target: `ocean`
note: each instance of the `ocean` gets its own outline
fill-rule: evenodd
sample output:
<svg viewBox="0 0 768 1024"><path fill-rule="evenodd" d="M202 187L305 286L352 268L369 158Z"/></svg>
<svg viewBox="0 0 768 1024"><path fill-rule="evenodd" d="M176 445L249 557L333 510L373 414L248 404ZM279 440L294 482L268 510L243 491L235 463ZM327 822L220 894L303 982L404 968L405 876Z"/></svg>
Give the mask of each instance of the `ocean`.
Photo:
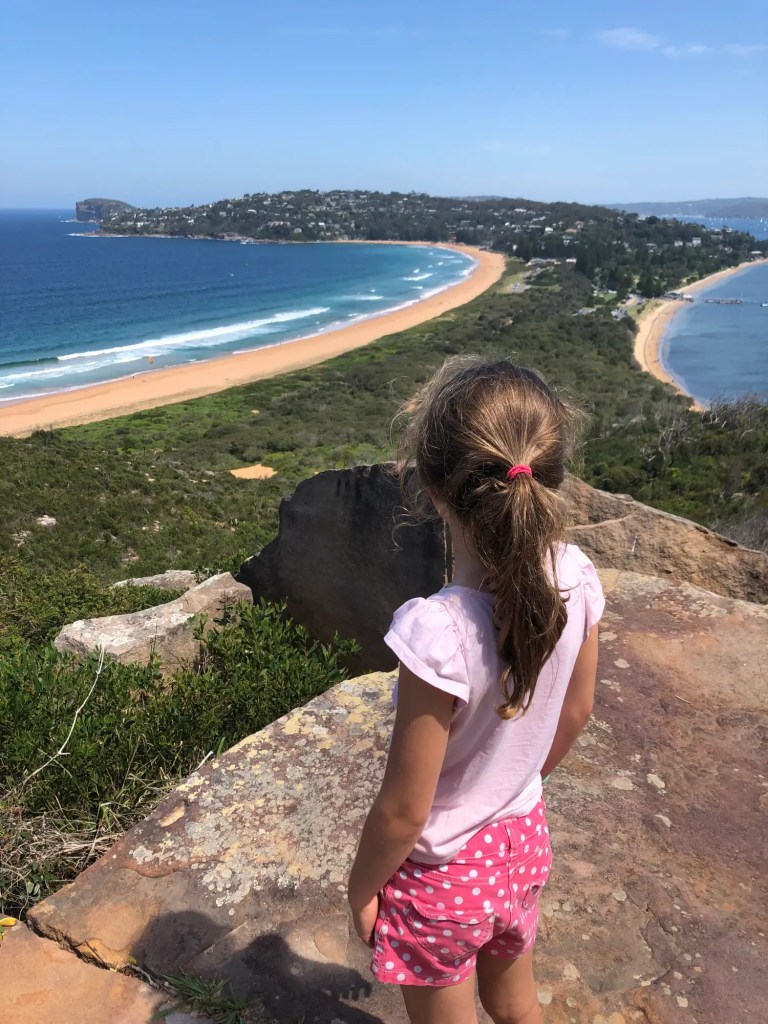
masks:
<svg viewBox="0 0 768 1024"><path fill-rule="evenodd" d="M112 237L90 237L96 226L71 222L72 211L0 211L0 404L129 376L153 367L166 367L281 343L413 304L465 278L475 266L472 258L445 248L366 244L247 244L208 240Z"/></svg>
<svg viewBox="0 0 768 1024"><path fill-rule="evenodd" d="M721 399L731 399L752 393L768 399L768 304L768 274L768 264L750 267L697 293L693 303L681 303L681 308L669 322L662 341L660 356L662 364L686 392L705 405ZM677 219L701 224L712 229L726 227L751 233L758 239L768 239L768 221L751 218L711 218L681 217ZM711 299L741 299L741 304L718 304Z"/></svg>

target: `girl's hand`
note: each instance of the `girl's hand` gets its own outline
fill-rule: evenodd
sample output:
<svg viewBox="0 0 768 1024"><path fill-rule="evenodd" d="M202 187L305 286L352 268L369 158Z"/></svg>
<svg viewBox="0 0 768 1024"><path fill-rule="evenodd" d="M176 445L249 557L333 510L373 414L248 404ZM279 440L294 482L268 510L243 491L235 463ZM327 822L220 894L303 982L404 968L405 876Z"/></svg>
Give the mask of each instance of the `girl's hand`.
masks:
<svg viewBox="0 0 768 1024"><path fill-rule="evenodd" d="M353 920L356 932L365 945L372 947L374 943L373 936L377 918L379 911L379 898L377 894L370 902L359 910L353 909Z"/></svg>

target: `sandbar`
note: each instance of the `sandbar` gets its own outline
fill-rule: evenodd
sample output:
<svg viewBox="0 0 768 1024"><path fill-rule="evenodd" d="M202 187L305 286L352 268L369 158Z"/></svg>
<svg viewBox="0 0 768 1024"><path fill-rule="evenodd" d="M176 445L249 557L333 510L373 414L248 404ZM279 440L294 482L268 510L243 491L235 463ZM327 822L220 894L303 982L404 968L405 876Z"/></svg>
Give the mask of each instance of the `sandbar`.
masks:
<svg viewBox="0 0 768 1024"><path fill-rule="evenodd" d="M257 380L308 367L432 319L477 297L498 281L504 272L506 261L504 255L470 246L447 243L396 243L453 249L473 257L477 262L471 273L459 283L405 308L381 314L309 337L200 362L142 372L127 378L0 406L0 435L24 437L36 430L76 425L108 419L155 407L186 401Z"/></svg>
<svg viewBox="0 0 768 1024"><path fill-rule="evenodd" d="M680 300L651 301L638 318L638 331L635 338L634 349L634 357L644 371L649 373L657 379L674 387L678 393L687 397L691 397L661 362L661 348L666 330L673 316L687 304ZM679 286L677 290L689 294L701 291L731 276L748 267L759 264L768 263L768 259L758 259L744 262L734 267L724 269L691 283ZM705 407L694 401L693 408L697 411L704 411Z"/></svg>

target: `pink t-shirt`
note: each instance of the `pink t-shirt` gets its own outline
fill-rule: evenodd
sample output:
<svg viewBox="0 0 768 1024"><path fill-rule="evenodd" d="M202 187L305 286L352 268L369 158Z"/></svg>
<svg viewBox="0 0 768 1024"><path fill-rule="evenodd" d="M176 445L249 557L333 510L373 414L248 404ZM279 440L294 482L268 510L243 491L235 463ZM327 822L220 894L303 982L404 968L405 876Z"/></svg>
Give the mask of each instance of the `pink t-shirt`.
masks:
<svg viewBox="0 0 768 1024"><path fill-rule="evenodd" d="M431 597L411 599L397 610L385 641L402 663L427 683L456 697L445 758L427 824L410 858L423 863L443 863L454 858L463 844L485 825L504 818L526 815L542 797L541 769L552 744L569 679L583 641L605 608L602 589L593 564L576 545L562 545L558 557L558 580L561 591L566 597L567 623L552 655L543 668L526 715L503 721L494 710L502 702L500 680L504 664L497 651L497 633L493 621L493 598L489 593L450 584Z"/></svg>

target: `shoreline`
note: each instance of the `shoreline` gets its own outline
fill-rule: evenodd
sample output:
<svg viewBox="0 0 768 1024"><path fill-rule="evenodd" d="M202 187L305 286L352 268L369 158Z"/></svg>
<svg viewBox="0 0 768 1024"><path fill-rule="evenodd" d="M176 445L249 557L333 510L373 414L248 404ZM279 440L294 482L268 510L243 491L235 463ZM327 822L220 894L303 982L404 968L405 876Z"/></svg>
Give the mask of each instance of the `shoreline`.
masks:
<svg viewBox="0 0 768 1024"><path fill-rule="evenodd" d="M665 333L674 316L686 305L684 301L676 300L653 300L639 316L637 322L638 330L635 337L633 354L641 369L662 382L671 385L679 394L692 400L693 411L702 412L708 408L694 399L664 365L661 358L661 352ZM678 290L688 293L697 293L750 267L768 263L768 259L758 259L744 262L735 266L714 273L691 283L679 286Z"/></svg>
<svg viewBox="0 0 768 1024"><path fill-rule="evenodd" d="M257 380L308 367L433 319L478 297L500 279L507 264L504 255L473 247L450 243L365 242L369 244L412 245L451 249L472 257L477 263L463 280L406 307L368 317L355 323L272 345L217 357L204 361L140 372L132 376L8 404L0 408L0 436L25 437L36 430L78 425L114 418L143 410L191 400Z"/></svg>

